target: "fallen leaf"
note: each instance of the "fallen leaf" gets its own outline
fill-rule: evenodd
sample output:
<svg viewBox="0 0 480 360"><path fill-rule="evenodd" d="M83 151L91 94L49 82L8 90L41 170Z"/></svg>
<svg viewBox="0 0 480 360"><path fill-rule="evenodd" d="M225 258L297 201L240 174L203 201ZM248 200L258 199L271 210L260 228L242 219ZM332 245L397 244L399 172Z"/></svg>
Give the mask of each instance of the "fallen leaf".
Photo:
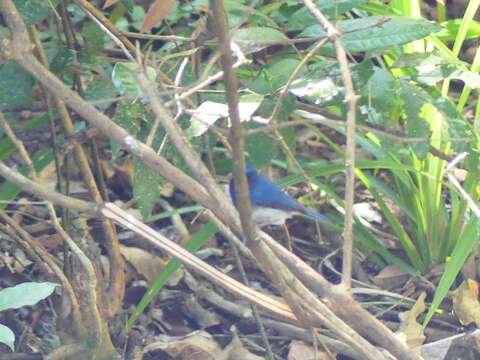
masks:
<svg viewBox="0 0 480 360"><path fill-rule="evenodd" d="M467 325L473 322L478 326L480 326L480 304L478 298L478 283L471 279L467 280L469 281L464 281L452 294L453 308L456 315L462 325Z"/></svg>
<svg viewBox="0 0 480 360"><path fill-rule="evenodd" d="M325 352L316 350L318 351L315 355L315 349L311 346L302 341L295 340L291 342L287 360L312 360L316 359L321 360L328 360L332 358Z"/></svg>
<svg viewBox="0 0 480 360"><path fill-rule="evenodd" d="M387 265L373 278L373 282L377 285L382 288L391 290L400 287L405 284L405 283L410 277L410 275L401 269L394 265Z"/></svg>
<svg viewBox="0 0 480 360"><path fill-rule="evenodd" d="M235 331L232 340L216 358L216 360L262 360L266 358L254 354L247 350L243 345Z"/></svg>
<svg viewBox="0 0 480 360"><path fill-rule="evenodd" d="M399 329L400 330L396 332L405 340L409 348L421 347L426 338L424 334L422 325L417 322L417 317L425 311L425 305L424 301L426 296L426 292L422 292L416 302L414 306L408 311L399 314L400 321L401 321Z"/></svg>
<svg viewBox="0 0 480 360"><path fill-rule="evenodd" d="M169 355L172 359L179 360L214 360L218 359L217 355L221 352L219 346L210 334L204 331L195 331L183 337L159 336L160 340L146 346L143 351L144 356L150 352L161 350Z"/></svg>
<svg viewBox="0 0 480 360"><path fill-rule="evenodd" d="M151 283L165 266L166 262L160 257L156 255L150 253L142 249L134 247L130 247L121 245L120 248L122 254L129 263L150 283Z"/></svg>
<svg viewBox="0 0 480 360"><path fill-rule="evenodd" d="M113 5L119 1L120 0L106 0L103 6L103 9L105 9Z"/></svg>
<svg viewBox="0 0 480 360"><path fill-rule="evenodd" d="M174 2L173 0L156 0L150 7L145 17L140 32L148 32L154 27L161 23L162 20L167 17L171 9Z"/></svg>

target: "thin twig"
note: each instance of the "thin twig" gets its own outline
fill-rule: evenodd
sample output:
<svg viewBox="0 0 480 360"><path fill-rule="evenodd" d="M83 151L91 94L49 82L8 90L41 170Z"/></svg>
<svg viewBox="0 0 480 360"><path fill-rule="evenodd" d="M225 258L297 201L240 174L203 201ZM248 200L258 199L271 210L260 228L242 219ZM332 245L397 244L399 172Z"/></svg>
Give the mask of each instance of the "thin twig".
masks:
<svg viewBox="0 0 480 360"><path fill-rule="evenodd" d="M322 26L326 31L329 38L334 44L337 58L345 87L345 101L348 107L347 117L346 146L346 154L345 165L346 169L345 192L345 213L343 255L343 270L342 282L347 289L351 287L352 260L353 252L353 221L354 215L353 211L355 184L355 176L354 172L355 166L355 133L356 111L356 104L358 97L355 93L353 82L345 50L342 44L340 31L333 26L314 4L312 0L302 0L310 12Z"/></svg>

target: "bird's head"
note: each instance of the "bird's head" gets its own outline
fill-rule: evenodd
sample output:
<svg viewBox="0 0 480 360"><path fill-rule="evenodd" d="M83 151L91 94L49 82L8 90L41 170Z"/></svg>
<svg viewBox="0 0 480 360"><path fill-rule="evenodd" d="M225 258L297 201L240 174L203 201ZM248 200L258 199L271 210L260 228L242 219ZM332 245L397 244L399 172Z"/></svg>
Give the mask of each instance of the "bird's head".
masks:
<svg viewBox="0 0 480 360"><path fill-rule="evenodd" d="M247 177L248 182L250 183L258 174L257 170L255 168L252 164L248 163L245 168L245 172Z"/></svg>

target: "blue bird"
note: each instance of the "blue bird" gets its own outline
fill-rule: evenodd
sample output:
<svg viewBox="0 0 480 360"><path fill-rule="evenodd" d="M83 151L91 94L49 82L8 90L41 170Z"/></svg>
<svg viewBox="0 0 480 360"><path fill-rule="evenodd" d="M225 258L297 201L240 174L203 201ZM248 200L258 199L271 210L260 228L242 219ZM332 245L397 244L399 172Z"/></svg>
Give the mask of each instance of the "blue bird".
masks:
<svg viewBox="0 0 480 360"><path fill-rule="evenodd" d="M247 164L245 169L250 193L250 200L252 205L254 221L260 226L269 225L280 225L284 223L286 219L298 214L300 214L317 221L325 223L331 223L327 217L310 208L305 207L298 203L295 199L284 192L277 185L273 184L270 180L258 173L251 164ZM234 179L232 178L229 184L229 191L234 205L237 206L237 202Z"/></svg>

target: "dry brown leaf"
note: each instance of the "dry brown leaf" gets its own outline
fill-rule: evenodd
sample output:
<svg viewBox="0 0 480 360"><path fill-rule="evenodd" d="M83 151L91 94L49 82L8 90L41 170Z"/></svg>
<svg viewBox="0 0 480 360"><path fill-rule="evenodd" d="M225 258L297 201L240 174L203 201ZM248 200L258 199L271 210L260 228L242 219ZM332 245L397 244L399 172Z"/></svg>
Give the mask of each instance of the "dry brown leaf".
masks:
<svg viewBox="0 0 480 360"><path fill-rule="evenodd" d="M327 353L318 350L315 358L315 351L313 347L309 345L302 341L295 341L297 340L291 342L289 351L287 359L290 360L312 360L316 359L321 360L327 360L331 359Z"/></svg>
<svg viewBox="0 0 480 360"><path fill-rule="evenodd" d="M221 353L217 355L216 360L262 360L265 358L252 353L246 349L243 345L236 332L234 332L232 340L222 351Z"/></svg>
<svg viewBox="0 0 480 360"><path fill-rule="evenodd" d="M120 0L106 0L103 6L103 9L105 9L113 5L119 1Z"/></svg>
<svg viewBox="0 0 480 360"><path fill-rule="evenodd" d="M171 337L163 336L161 340L150 344L145 347L143 351L144 355L151 351L161 350L167 353L172 358L176 360L213 360L218 359L217 356L220 352L220 348L211 335L204 331L196 331L184 337Z"/></svg>
<svg viewBox="0 0 480 360"><path fill-rule="evenodd" d="M425 340L425 336L423 332L423 326L417 322L417 317L425 311L425 305L424 301L426 296L426 292L422 292L416 302L414 306L408 311L398 314L401 322L398 333L405 340L409 348L413 348L421 346Z"/></svg>
<svg viewBox="0 0 480 360"><path fill-rule="evenodd" d="M473 280L469 279L468 281L464 281L452 294L453 308L455 313L461 324L467 325L473 322L478 326L480 326L480 304L478 298L478 284Z"/></svg>
<svg viewBox="0 0 480 360"><path fill-rule="evenodd" d="M394 265L388 265L381 270L373 279L373 282L381 288L391 290L400 287L405 284L405 283L410 277L410 275L401 269Z"/></svg>
<svg viewBox="0 0 480 360"><path fill-rule="evenodd" d="M121 245L120 248L122 254L129 263L150 283L151 283L165 266L166 262L160 257L150 253L142 249L134 247L130 247Z"/></svg>
<svg viewBox="0 0 480 360"><path fill-rule="evenodd" d="M145 17L140 32L148 32L154 27L161 23L161 21L167 17L172 7L174 0L156 0L150 7Z"/></svg>

